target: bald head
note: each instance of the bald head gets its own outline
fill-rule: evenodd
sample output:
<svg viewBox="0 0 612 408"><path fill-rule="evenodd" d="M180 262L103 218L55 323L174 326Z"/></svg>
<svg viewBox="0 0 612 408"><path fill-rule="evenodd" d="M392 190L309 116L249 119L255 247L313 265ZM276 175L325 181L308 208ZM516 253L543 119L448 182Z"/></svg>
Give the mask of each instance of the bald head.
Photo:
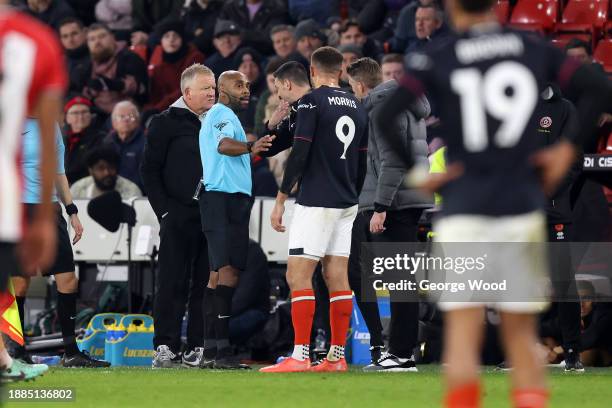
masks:
<svg viewBox="0 0 612 408"><path fill-rule="evenodd" d="M219 102L226 105L236 112L248 108L250 93L249 88L250 84L246 76L242 73L238 71L225 71L220 75L218 80Z"/></svg>

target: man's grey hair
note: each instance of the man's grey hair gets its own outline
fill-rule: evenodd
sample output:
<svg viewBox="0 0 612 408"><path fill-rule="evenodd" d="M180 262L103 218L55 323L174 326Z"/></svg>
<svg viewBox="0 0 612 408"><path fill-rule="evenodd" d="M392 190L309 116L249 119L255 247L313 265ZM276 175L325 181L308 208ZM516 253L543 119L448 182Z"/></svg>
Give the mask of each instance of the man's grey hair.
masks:
<svg viewBox="0 0 612 408"><path fill-rule="evenodd" d="M286 31L293 35L295 31L295 27L291 25L279 24L280 25L273 26L270 32L270 37L271 39L274 34L281 32L285 32Z"/></svg>
<svg viewBox="0 0 612 408"><path fill-rule="evenodd" d="M213 77L215 76L212 70L203 64L195 63L184 70L181 75L180 84L181 93L184 94L186 89L198 74L203 75L209 75Z"/></svg>

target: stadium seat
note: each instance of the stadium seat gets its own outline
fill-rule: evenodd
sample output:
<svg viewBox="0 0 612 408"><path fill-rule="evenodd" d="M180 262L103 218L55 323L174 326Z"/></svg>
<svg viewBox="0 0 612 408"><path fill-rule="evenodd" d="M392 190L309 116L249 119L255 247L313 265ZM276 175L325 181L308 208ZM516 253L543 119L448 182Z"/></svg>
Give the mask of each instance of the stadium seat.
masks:
<svg viewBox="0 0 612 408"><path fill-rule="evenodd" d="M537 33L541 35L545 35L546 31L544 27L540 24L534 23L509 23L508 26L515 29L520 30L533 32Z"/></svg>
<svg viewBox="0 0 612 408"><path fill-rule="evenodd" d="M494 8L494 10L500 23L503 24L507 23L509 17L510 11L510 5L509 0L499 0L495 3Z"/></svg>
<svg viewBox="0 0 612 408"><path fill-rule="evenodd" d="M541 26L543 30L550 31L554 28L555 24L558 20L559 8L559 0L519 0L514 9L510 21L512 27L519 28L524 25L528 30L535 24Z"/></svg>
<svg viewBox="0 0 612 408"><path fill-rule="evenodd" d="M554 37L555 40L566 43L575 38L592 44L592 36L590 33L586 33L582 32L576 33L568 32L570 33L556 33Z"/></svg>
<svg viewBox="0 0 612 408"><path fill-rule="evenodd" d="M600 40L594 52L593 56L595 60L603 65L605 70L608 72L612 71L612 39L604 39Z"/></svg>
<svg viewBox="0 0 612 408"><path fill-rule="evenodd" d="M551 41L552 44L561 49L564 49L567 44L569 41L569 39L563 38L553 38Z"/></svg>
<svg viewBox="0 0 612 408"><path fill-rule="evenodd" d="M586 32L593 33L595 37L603 30L608 18L609 0L570 0L563 12L561 23L557 24L556 29L557 32Z"/></svg>

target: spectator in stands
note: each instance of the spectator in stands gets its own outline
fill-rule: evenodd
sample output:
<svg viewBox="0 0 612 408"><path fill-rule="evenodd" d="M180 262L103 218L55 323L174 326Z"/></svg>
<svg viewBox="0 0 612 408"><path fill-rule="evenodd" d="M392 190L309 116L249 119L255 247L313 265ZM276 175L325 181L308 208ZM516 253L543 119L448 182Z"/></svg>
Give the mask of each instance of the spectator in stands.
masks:
<svg viewBox="0 0 612 408"><path fill-rule="evenodd" d="M342 26L339 32L340 36L340 45L355 45L361 48L361 53L367 57L375 58L382 52L375 42L375 41L369 38L362 32L358 22L355 20L347 20Z"/></svg>
<svg viewBox="0 0 612 408"><path fill-rule="evenodd" d="M89 172L89 176L79 180L71 186L70 191L74 199L91 199L99 196L107 192L115 190L119 192L123 200L127 200L136 197L142 196L142 192L138 186L132 182L118 175L118 169L120 160L120 156L115 149L109 146L100 146L91 151L88 157L87 162Z"/></svg>
<svg viewBox="0 0 612 408"><path fill-rule="evenodd" d="M270 31L275 25L288 23L288 17L286 9L282 1L274 0L228 0L223 7L220 18L232 21L242 28L244 37L247 38L250 44L263 54L267 55L273 52L272 45L270 39Z"/></svg>
<svg viewBox="0 0 612 408"><path fill-rule="evenodd" d="M293 21L299 21L307 19L312 19L322 25L327 23L329 18L339 18L340 6L340 0L288 0L288 11L290 16Z"/></svg>
<svg viewBox="0 0 612 408"><path fill-rule="evenodd" d="M310 61L310 57L314 51L322 46L326 45L327 39L325 35L321 30L319 25L313 19L309 19L300 22L295 29L294 36L297 43L297 49L299 53L306 61Z"/></svg>
<svg viewBox="0 0 612 408"><path fill-rule="evenodd" d="M575 58L583 63L589 63L596 64L593 60L592 53L592 49L590 44L585 41L575 38L573 38L566 44L565 49L567 55Z"/></svg>
<svg viewBox="0 0 612 408"><path fill-rule="evenodd" d="M278 185L274 176L270 169L268 159L257 154L251 153L251 170L253 186L252 195L256 197L276 197L278 190ZM248 142L255 142L258 138L253 132L245 129Z"/></svg>
<svg viewBox="0 0 612 408"><path fill-rule="evenodd" d="M255 134L259 137L263 136L268 133L265 124L271 114L276 108L278 105L279 101L274 82L274 72L286 61L278 57L273 57L268 62L265 69L266 82L267 88L261 95L257 103L254 121L255 122L254 129Z"/></svg>
<svg viewBox="0 0 612 408"><path fill-rule="evenodd" d="M394 80L398 81L404 74L404 67L403 56L399 54L387 54L382 58L381 65L382 74L383 82L386 82L390 80Z"/></svg>
<svg viewBox="0 0 612 408"><path fill-rule="evenodd" d="M156 33L161 39L161 44L155 48L151 57L148 68L149 78L149 99L144 108L145 111L160 112L166 109L181 96L180 81L182 72L188 67L195 63L203 63L204 55L192 44L188 44L185 40L182 22L176 20L160 23L156 29Z"/></svg>
<svg viewBox="0 0 612 408"><path fill-rule="evenodd" d="M364 57L360 46L352 43L348 43L340 46L338 48L343 57L342 71L341 82L341 87L346 88L350 91L349 81L348 76L346 70L349 65L360 58Z"/></svg>
<svg viewBox="0 0 612 408"><path fill-rule="evenodd" d="M417 40L415 29L416 15L417 9L422 6L430 6L435 4L435 0L416 0L402 8L399 15L393 37L389 41L390 50L393 52L403 53L407 46Z"/></svg>
<svg viewBox="0 0 612 408"><path fill-rule="evenodd" d="M95 105L103 112L110 113L117 102L123 99L132 98L139 102L143 102L145 98L147 89L147 76L146 65L140 57L127 49L121 49L118 45L113 34L107 26L96 23L89 27L87 33L87 42L91 57L89 64L84 65L78 74L76 81L82 84L83 95L91 99Z"/></svg>
<svg viewBox="0 0 612 408"><path fill-rule="evenodd" d="M581 303L581 318L582 322L581 343L582 351L580 354L581 359L586 366L602 366L606 367L612 365L612 304L598 301L594 286L590 281L578 281L578 293Z"/></svg>
<svg viewBox="0 0 612 408"><path fill-rule="evenodd" d="M443 13L437 5L434 4L426 6L421 5L417 8L415 18L415 28L416 40L409 43L406 49L406 52L413 52L421 50L426 44L440 36L442 32L441 29L443 22Z"/></svg>
<svg viewBox="0 0 612 408"><path fill-rule="evenodd" d="M106 142L114 146L120 157L119 175L133 182L142 190L143 185L139 171L145 142L145 136L143 131L139 125L140 117L138 109L136 105L130 101L125 100L116 104L111 115L113 131L108 136Z"/></svg>
<svg viewBox="0 0 612 408"><path fill-rule="evenodd" d="M89 152L102 143L104 138L104 133L93 125L91 109L92 105L91 101L86 98L80 96L76 96L68 101L64 107L65 119L65 169L68 182L71 184L80 179L89 175L87 163L87 156Z"/></svg>
<svg viewBox="0 0 612 408"><path fill-rule="evenodd" d="M69 89L69 93L81 93L82 87L76 80L79 71L82 71L84 66L89 63L90 58L89 51L87 44L86 30L81 21L73 17L68 17L59 24L58 29L61 43L65 51L67 69L70 82Z"/></svg>
<svg viewBox="0 0 612 408"><path fill-rule="evenodd" d="M182 20L184 24L187 39L191 39L198 49L206 56L211 55L215 52L213 41L215 25L224 3L222 0L186 0L185 4L182 11Z"/></svg>
<svg viewBox="0 0 612 408"><path fill-rule="evenodd" d="M61 21L69 17L74 17L74 12L71 6L63 0L27 0L28 13L57 30Z"/></svg>
<svg viewBox="0 0 612 408"><path fill-rule="evenodd" d="M180 13L181 8L184 4L184 0L132 0L132 15L134 28L138 36L144 35L148 37L148 33L152 32L157 23L167 18L178 18Z"/></svg>
<svg viewBox="0 0 612 408"><path fill-rule="evenodd" d="M294 36L295 28L289 25L277 25L272 28L270 35L275 54L281 58L289 58L292 54L296 52L296 41Z"/></svg>
<svg viewBox="0 0 612 408"><path fill-rule="evenodd" d="M371 38L381 42L386 41L393 33L400 11L405 5L415 0L348 0L349 12L349 17L357 19L363 32Z"/></svg>
<svg viewBox="0 0 612 408"><path fill-rule="evenodd" d="M266 82L262 72L261 66L262 56L254 49L249 47L245 47L238 50L234 59L234 66L248 78L250 89L249 106L237 114L243 126L252 129L254 125L255 114L258 101L261 94L266 89Z"/></svg>
<svg viewBox="0 0 612 408"><path fill-rule="evenodd" d="M214 37L213 42L216 52L206 59L207 66L214 72L216 77L220 76L223 72L234 69L234 58L235 54L242 42L241 31L238 25L228 20L218 20L215 26Z"/></svg>
<svg viewBox="0 0 612 408"><path fill-rule="evenodd" d="M126 33L121 37L129 38L127 34L133 29L132 10L132 0L100 0L95 7L95 15L97 21L106 25L117 34L117 32L121 32Z"/></svg>

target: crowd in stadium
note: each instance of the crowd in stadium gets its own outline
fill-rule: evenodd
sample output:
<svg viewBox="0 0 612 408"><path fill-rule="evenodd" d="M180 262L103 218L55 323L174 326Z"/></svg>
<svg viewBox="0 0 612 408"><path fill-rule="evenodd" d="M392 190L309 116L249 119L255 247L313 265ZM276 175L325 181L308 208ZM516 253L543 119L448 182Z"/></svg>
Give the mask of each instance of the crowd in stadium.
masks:
<svg viewBox="0 0 612 408"><path fill-rule="evenodd" d="M310 91L311 57L325 46L333 47L342 55L342 72L338 86L354 98L343 102L362 101L365 115L375 115L403 78L407 56L445 42L452 33L443 5L435 0L14 0L9 3L54 29L64 52L69 81L64 101L61 134L65 151L63 163L70 192L59 192L61 199L69 193L73 199L93 199L114 190L125 200L146 195L163 227L157 301L154 311L156 336L154 367L170 367L179 362L189 366L215 365L215 353L238 339L241 344L266 326L270 286L263 253L254 242L233 249L245 257L236 261L222 250L214 251L217 231L210 231L219 212L205 215L191 199L203 173L197 137L206 114L218 97L229 105L235 102L224 73L238 70L250 88L240 99L244 109L236 113L247 140L253 196L276 197L278 191L294 195L296 186L283 182L294 131L291 127L299 101ZM368 167L352 234L347 278L370 332L371 371L415 371L418 362L440 361L441 317L431 304L392 299L387 346L384 340L377 303L363 300L359 259L361 242L417 242L420 224L445 202L442 196L426 197L396 181L403 176L402 163L392 154L383 134L392 130L369 127ZM584 370L583 365L612 365L612 307L598 300L594 285L582 282L576 289L581 301L559 302L541 319L541 351L550 363L564 361L568 370ZM557 192L547 209L550 240L591 242L610 241L612 191L575 168L563 189ZM563 53L612 76L612 46L605 52L598 51L612 41L612 28L609 17L582 31L555 31L546 20L523 23L511 19L530 0L495 1L500 22L547 35ZM416 162L430 166L432 173L445 172L444 124L439 121L440 102L426 94L417 108L406 111L396 132L408 134ZM75 314L77 286L73 263L54 272L71 272L70 279L57 279L67 366L101 367L107 365L86 355L78 355L69 316ZM545 101L538 130L552 135L543 146L554 143L562 134L581 133L575 126L575 101L565 99L556 83L549 86L542 97ZM612 114L599 117L597 146L591 152L609 154L612 147ZM320 269L314 283L317 302L328 297L337 309L346 294L343 289L325 291ZM316 316L313 334L323 334L323 341L343 358L344 348L336 350L330 327ZM206 356L210 335L211 320L232 313L232 324L215 321L214 327L225 335L212 346L213 355ZM204 273L201 261L209 257L212 271L229 263L242 271L239 282L235 271ZM187 308L190 321L186 345L181 344L179 325ZM22 322L27 283L15 286ZM217 368L238 368L232 357L217 355ZM229 156L246 153L228 142L218 152ZM559 0L554 24L571 1ZM497 364L501 357L492 350L484 360ZM310 302L314 313L314 291L299 293ZM199 95L185 89L196 81L201 87ZM425 354L417 351L423 342L431 346ZM292 352L297 362L307 348ZM559 253L559 266L570 259ZM612 14L612 4L606 4L605 16ZM79 224L70 218L71 226L78 232ZM376 174L383 167L392 173ZM209 195L207 205L217 205Z"/></svg>

